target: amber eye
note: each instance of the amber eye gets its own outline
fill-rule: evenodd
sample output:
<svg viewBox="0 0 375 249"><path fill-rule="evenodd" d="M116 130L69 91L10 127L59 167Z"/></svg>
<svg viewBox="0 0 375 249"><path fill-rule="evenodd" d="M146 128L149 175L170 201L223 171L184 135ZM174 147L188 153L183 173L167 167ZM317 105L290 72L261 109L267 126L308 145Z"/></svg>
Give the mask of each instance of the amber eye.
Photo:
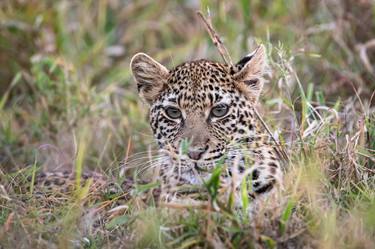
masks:
<svg viewBox="0 0 375 249"><path fill-rule="evenodd" d="M219 105L218 105L212 108L211 112L211 116L218 118L225 116L228 112L229 110L229 106L225 104L221 104Z"/></svg>
<svg viewBox="0 0 375 249"><path fill-rule="evenodd" d="M174 107L170 107L172 106L165 108L165 112L168 117L172 119L178 119L182 117L182 113L181 112L178 108Z"/></svg>

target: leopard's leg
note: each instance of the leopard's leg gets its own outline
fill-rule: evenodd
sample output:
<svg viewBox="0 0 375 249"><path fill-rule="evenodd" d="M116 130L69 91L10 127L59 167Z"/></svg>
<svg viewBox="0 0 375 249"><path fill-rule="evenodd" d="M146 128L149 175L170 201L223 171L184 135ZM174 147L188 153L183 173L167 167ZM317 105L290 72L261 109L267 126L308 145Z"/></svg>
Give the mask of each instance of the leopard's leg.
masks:
<svg viewBox="0 0 375 249"><path fill-rule="evenodd" d="M242 152L232 156L232 160L229 162L230 166L227 174L224 174L224 181L226 186L232 185L231 190L235 186L237 199L243 198L241 191L244 182L246 183L248 196L252 199L254 199L258 196L263 195L277 188L275 186L281 186L282 182L282 173L280 161L273 146L266 144L263 146L256 146L256 148L247 148L246 153Z"/></svg>
<svg viewBox="0 0 375 249"><path fill-rule="evenodd" d="M282 172L280 160L278 156L274 145L267 143L263 146L258 147L250 150L250 151L253 156L254 160L254 164L245 171L244 177L250 178L251 185L251 189L249 189L249 195L254 198L258 196L269 192L273 190L278 186L282 186Z"/></svg>

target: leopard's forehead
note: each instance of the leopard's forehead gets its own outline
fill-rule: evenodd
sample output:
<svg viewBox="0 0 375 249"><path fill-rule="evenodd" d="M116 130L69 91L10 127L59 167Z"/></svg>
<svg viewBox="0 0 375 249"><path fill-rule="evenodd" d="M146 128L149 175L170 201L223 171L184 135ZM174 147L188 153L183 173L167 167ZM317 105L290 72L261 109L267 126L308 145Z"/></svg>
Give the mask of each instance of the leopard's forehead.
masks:
<svg viewBox="0 0 375 249"><path fill-rule="evenodd" d="M220 63L202 59L201 60L186 62L180 65L175 68L170 72L170 76L168 80L168 84L174 88L180 90L190 90L195 91L203 89L201 88L206 88L211 85L214 85L218 87L229 88L233 87L232 80L233 82L230 72L230 68L226 65Z"/></svg>
<svg viewBox="0 0 375 249"><path fill-rule="evenodd" d="M216 102L225 100L231 94L236 93L233 80L228 66L220 63L202 59L200 60L187 62L178 66L171 71L168 80L167 88L164 97L168 97L167 101L176 102L179 106L188 108L190 107L204 104L211 105Z"/></svg>

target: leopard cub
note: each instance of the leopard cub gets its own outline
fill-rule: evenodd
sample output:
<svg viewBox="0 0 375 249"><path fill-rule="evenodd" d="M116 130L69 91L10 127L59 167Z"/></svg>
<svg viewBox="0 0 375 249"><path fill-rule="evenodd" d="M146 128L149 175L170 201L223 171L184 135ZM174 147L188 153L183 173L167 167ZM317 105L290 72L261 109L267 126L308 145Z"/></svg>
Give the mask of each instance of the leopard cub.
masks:
<svg viewBox="0 0 375 249"><path fill-rule="evenodd" d="M155 138L160 148L160 155L162 156L161 169L165 188L187 184L200 185L205 181L210 178L212 171L220 162L226 164L226 172L223 176L222 183L238 190L242 181L247 178L251 183L251 187L248 191L250 198L271 191L276 185L281 183L282 175L278 153L270 137L256 117L254 109L263 86L266 63L265 47L261 45L252 53L244 57L234 67L224 64L203 59L199 60L186 62L170 70L165 67L149 56L143 53L136 54L131 61L131 67L140 95L149 106L150 110L150 124ZM167 193L174 198L174 193Z"/></svg>

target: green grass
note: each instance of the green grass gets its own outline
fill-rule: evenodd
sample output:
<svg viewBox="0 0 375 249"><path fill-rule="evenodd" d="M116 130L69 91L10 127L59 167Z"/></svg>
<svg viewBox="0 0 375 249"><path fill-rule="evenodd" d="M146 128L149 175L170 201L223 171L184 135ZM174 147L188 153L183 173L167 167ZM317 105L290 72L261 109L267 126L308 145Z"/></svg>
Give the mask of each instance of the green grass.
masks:
<svg viewBox="0 0 375 249"><path fill-rule="evenodd" d="M284 248L305 245L315 248L375 248L375 129L374 98L375 80L374 73L363 64L367 56L372 66L375 62L374 49L370 47L364 55L358 51L361 46L375 37L375 4L371 1L295 1L289 0L259 1L131 1L108 0L58 1L30 1L4 0L0 4L0 248L67 248L71 247L92 248L136 247L141 248ZM152 200L142 198L146 191L157 185L140 185L121 209L106 217L98 232L91 229L89 212L103 205L112 205L111 201L92 202L87 187L79 187L76 193L59 199L36 199L27 194L20 194L17 175L28 175L37 169L53 169L60 167L78 167L77 176L81 174L81 170L93 169L119 179L119 163L128 155L146 156L156 148L148 124L146 106L139 100L129 66L130 58L137 52L146 52L170 68L190 59L207 58L220 61L220 56L194 12L210 9L214 25L235 60L252 51L256 41L266 44L272 74L261 98L259 109L267 123L279 136L292 161L286 169L284 189L275 198L257 207L258 212L249 218L240 212L234 212L227 203L218 203L220 208L215 210L199 207L154 207ZM216 177L208 185L210 197L217 197Z"/></svg>

